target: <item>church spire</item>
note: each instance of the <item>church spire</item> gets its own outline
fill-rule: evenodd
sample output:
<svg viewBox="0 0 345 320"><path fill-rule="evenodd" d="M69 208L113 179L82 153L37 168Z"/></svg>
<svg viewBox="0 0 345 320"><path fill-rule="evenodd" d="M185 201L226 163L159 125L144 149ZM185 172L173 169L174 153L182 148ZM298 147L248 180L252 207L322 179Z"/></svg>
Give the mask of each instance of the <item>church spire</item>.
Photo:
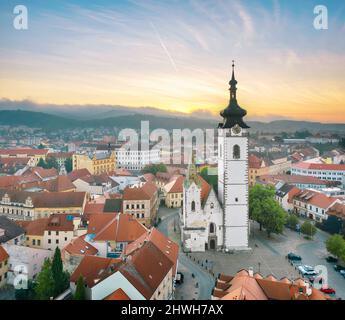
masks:
<svg viewBox="0 0 345 320"><path fill-rule="evenodd" d="M236 91L237 93L237 81L235 78L235 73L234 69L235 67L235 63L233 59L232 64L232 76L229 82L230 88L229 87L230 93L230 99L229 104L220 114L224 119L224 123L220 124L220 128L231 128L236 125L238 125L242 128L249 128L242 118L248 113L238 105Z"/></svg>

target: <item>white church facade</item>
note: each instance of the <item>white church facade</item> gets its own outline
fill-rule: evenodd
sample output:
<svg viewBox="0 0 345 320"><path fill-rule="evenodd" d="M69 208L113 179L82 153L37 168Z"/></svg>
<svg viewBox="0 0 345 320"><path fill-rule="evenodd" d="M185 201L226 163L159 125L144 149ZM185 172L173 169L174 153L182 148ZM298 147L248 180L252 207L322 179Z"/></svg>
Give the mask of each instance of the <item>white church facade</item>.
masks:
<svg viewBox="0 0 345 320"><path fill-rule="evenodd" d="M185 180L183 192L183 205L181 209L181 238L185 252L202 252L206 250L220 250L227 251L248 249L249 227L248 200L248 128L243 119L247 112L238 105L236 94L237 90L233 64L232 77L230 81L230 101L228 106L220 113L224 120L218 127L218 195L211 186L206 192L201 182L202 178L197 175L196 167L193 163L189 166L188 175Z"/></svg>

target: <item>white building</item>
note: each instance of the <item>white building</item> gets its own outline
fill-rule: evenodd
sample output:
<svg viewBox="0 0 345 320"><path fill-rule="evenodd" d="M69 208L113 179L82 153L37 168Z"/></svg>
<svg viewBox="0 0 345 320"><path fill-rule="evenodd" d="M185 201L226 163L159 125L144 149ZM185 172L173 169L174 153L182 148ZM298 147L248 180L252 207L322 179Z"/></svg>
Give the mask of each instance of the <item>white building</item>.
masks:
<svg viewBox="0 0 345 320"><path fill-rule="evenodd" d="M207 249L240 250L248 249L249 224L248 207L248 138L247 131L248 127L242 119L247 112L238 105L236 97L237 83L235 79L233 70L230 86L230 102L227 108L220 113L224 120L218 127L218 198L212 189L206 195L194 166L190 166L189 176L184 185L184 195L181 219L181 235L185 251L203 251Z"/></svg>
<svg viewBox="0 0 345 320"><path fill-rule="evenodd" d="M115 150L117 162L117 168L123 168L129 170L133 170L138 171L142 170L144 167L150 164L156 164L161 162L161 150L152 145L147 149L142 149L139 142L138 148L131 149L127 143L116 149Z"/></svg>
<svg viewBox="0 0 345 320"><path fill-rule="evenodd" d="M345 173L345 164L331 164L321 163L299 162L292 165L291 170L291 175L313 176L323 180L333 181L337 181L341 182Z"/></svg>
<svg viewBox="0 0 345 320"><path fill-rule="evenodd" d="M49 250L32 248L23 246L4 244L3 246L9 255L9 260L8 283L14 285L18 284L17 281L22 280L30 280L35 279L38 273L40 272L45 259L53 257L54 252Z"/></svg>

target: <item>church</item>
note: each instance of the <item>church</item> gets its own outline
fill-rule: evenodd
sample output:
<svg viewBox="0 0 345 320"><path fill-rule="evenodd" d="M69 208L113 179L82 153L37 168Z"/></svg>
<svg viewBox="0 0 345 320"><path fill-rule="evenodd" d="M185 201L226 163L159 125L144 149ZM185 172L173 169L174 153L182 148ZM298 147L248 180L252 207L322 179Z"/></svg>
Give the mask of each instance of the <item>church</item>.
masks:
<svg viewBox="0 0 345 320"><path fill-rule="evenodd" d="M224 121L218 125L218 195L212 187L205 187L203 179L197 173L194 161L189 165L188 173L183 186L183 205L181 211L181 238L185 252L203 252L207 250L221 250L226 252L236 250L247 250L249 233L248 196L248 131L249 127L243 120L247 113L237 102L237 83L232 63L232 77L230 81L230 99L229 104L220 114Z"/></svg>

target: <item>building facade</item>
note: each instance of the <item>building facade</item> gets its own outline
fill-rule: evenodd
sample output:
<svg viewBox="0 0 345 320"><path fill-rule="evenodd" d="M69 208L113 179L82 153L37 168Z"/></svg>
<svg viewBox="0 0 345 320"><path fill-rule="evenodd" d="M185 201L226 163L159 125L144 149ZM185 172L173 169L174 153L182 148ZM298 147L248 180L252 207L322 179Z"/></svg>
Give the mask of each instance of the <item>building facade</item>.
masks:
<svg viewBox="0 0 345 320"><path fill-rule="evenodd" d="M98 175L104 173L108 174L115 171L116 167L116 156L114 151L99 151L92 154L73 154L72 160L73 164L73 170L86 169L92 174Z"/></svg>

